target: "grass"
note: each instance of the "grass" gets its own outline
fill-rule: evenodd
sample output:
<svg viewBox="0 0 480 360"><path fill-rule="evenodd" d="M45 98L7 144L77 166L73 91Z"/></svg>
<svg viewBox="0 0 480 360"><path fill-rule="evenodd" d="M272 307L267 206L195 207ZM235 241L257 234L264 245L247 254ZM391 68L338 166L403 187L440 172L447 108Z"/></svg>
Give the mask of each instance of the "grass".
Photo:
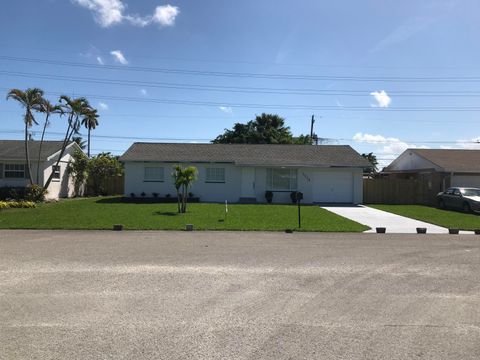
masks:
<svg viewBox="0 0 480 360"><path fill-rule="evenodd" d="M370 207L385 211L437 225L448 228L457 228L463 230L472 230L480 228L480 216L474 214L470 214L447 210L443 210L432 207L417 205L368 205Z"/></svg>
<svg viewBox="0 0 480 360"><path fill-rule="evenodd" d="M298 229L297 207L292 205L246 205L234 204L228 206L228 214L225 219L225 204L188 204L187 214L177 214L177 204L165 204L125 203L118 197L105 197L103 198L75 199L64 200L57 203L40 204L36 209L13 209L3 210L0 214L0 229L112 229L113 224L123 224L126 230L183 230L188 222L194 225L195 229L202 230L256 230L283 231L288 228L304 231L335 232L362 232L369 228L316 206L302 206L302 228Z"/></svg>

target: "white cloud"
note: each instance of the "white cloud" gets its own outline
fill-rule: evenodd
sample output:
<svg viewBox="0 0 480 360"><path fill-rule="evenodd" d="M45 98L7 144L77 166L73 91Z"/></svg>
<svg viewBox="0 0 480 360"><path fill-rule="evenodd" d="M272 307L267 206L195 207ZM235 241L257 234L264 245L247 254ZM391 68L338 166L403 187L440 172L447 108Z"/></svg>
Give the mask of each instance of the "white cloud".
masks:
<svg viewBox="0 0 480 360"><path fill-rule="evenodd" d="M476 137L469 140L459 140L455 143L458 144L454 147L451 148L470 149L480 149L480 137Z"/></svg>
<svg viewBox="0 0 480 360"><path fill-rule="evenodd" d="M144 27L153 23L159 24L162 26L174 26L176 18L180 12L179 7L168 5L157 6L153 14L154 15L142 16L135 14L126 14L125 11L127 7L121 0L71 0L75 3L92 11L95 21L101 26L106 28L123 22L127 22L135 26Z"/></svg>
<svg viewBox="0 0 480 360"><path fill-rule="evenodd" d="M109 108L109 107L106 103L100 102L99 102L98 106L103 110L108 110Z"/></svg>
<svg viewBox="0 0 480 360"><path fill-rule="evenodd" d="M125 57L121 51L119 50L114 50L109 53L114 57L115 61L120 63L123 65L127 65L128 63L127 59Z"/></svg>
<svg viewBox="0 0 480 360"><path fill-rule="evenodd" d="M384 145L376 151L377 153L393 155L398 155L404 151L409 148L429 148L425 146L419 146L402 141L400 139L392 137L385 137L381 135L375 135L359 133L356 133L353 138L354 141L366 143L371 144Z"/></svg>
<svg viewBox="0 0 480 360"><path fill-rule="evenodd" d="M97 62L101 65L104 65L104 62L101 56L97 56L96 58Z"/></svg>
<svg viewBox="0 0 480 360"><path fill-rule="evenodd" d="M125 5L119 0L72 0L77 4L90 10L93 12L95 21L102 27L107 27L111 26L115 24L121 23L124 17L123 12L125 9Z"/></svg>
<svg viewBox="0 0 480 360"><path fill-rule="evenodd" d="M222 112L230 114L234 111L233 110L231 107L224 106L220 106L219 108Z"/></svg>
<svg viewBox="0 0 480 360"><path fill-rule="evenodd" d="M140 93L144 96L146 96L148 94L146 89L140 89Z"/></svg>
<svg viewBox="0 0 480 360"><path fill-rule="evenodd" d="M175 24L175 20L178 15L180 12L178 7L169 5L165 5L163 6L157 6L154 13L152 20L152 21L157 23L161 25L162 26L172 26Z"/></svg>
<svg viewBox="0 0 480 360"><path fill-rule="evenodd" d="M369 94L374 97L377 102L377 104L371 106L376 106L383 108L388 108L391 103L391 98L387 93L386 91L382 90L380 91L374 91Z"/></svg>

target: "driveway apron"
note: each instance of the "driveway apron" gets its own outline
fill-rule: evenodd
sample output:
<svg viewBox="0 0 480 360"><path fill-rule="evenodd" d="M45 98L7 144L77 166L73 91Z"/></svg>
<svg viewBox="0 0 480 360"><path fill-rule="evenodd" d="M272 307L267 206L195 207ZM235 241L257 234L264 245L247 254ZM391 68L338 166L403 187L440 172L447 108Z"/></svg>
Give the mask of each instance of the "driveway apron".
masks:
<svg viewBox="0 0 480 360"><path fill-rule="evenodd" d="M376 232L376 227L385 227L388 233L416 233L416 227L427 228L427 233L440 234L448 233L448 229L446 228L398 215L361 205L353 206L324 206L323 208L341 216L370 227L372 229L365 232Z"/></svg>

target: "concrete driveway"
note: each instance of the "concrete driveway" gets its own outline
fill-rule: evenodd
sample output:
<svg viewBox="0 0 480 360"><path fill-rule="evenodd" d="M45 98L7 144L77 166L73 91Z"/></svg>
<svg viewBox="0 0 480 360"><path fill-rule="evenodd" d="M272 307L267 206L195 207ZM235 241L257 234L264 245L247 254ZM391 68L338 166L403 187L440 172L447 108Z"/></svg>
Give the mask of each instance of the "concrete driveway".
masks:
<svg viewBox="0 0 480 360"><path fill-rule="evenodd" d="M361 205L353 206L325 206L323 208L339 215L350 219L361 224L368 226L372 229L366 232L376 232L376 227L386 227L386 231L389 233L398 233L402 234L416 233L416 228L419 227L427 228L427 233L438 234L447 234L449 229L438 226L398 215Z"/></svg>
<svg viewBox="0 0 480 360"><path fill-rule="evenodd" d="M167 359L328 359L386 359L390 360L421 359L478 360L480 356L480 240L474 236L345 234L230 232L190 232L28 231L0 231L0 359L82 359Z"/></svg>

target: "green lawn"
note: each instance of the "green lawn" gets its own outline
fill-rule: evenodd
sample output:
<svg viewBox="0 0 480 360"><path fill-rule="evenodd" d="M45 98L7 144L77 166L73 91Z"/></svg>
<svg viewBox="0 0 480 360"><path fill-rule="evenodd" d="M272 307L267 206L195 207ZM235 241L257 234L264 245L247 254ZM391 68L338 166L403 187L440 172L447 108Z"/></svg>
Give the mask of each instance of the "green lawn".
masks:
<svg viewBox="0 0 480 360"><path fill-rule="evenodd" d="M118 197L106 197L102 198L77 199L64 200L57 203L41 204L35 209L8 209L0 212L0 228L7 229L111 229L113 224L123 224L125 229L136 230L144 229L149 230L177 230L184 229L186 223L194 224L195 229L204 230L276 230L282 231L288 228L296 229L298 225L297 214L297 207L292 205L229 205L227 218L225 220L225 206L221 204L189 204L187 214L177 214L177 204L149 204L125 203ZM318 206L302 206L302 231L338 232L361 232L369 229L367 227L322 209Z"/></svg>
<svg viewBox="0 0 480 360"><path fill-rule="evenodd" d="M480 228L480 215L468 214L460 212L447 210L443 210L432 207L417 205L368 205L370 207L385 211L437 225L448 228L458 228L464 230L472 230Z"/></svg>

